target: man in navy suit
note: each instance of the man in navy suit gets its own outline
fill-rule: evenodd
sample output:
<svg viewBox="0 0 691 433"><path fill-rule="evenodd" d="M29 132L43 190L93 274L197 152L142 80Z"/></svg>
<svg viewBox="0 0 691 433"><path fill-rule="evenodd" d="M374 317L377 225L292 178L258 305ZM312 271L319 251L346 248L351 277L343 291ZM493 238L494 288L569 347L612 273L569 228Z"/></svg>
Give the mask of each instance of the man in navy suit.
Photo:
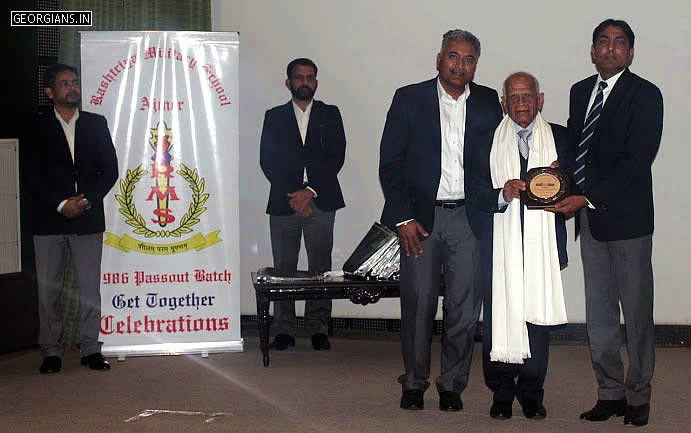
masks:
<svg viewBox="0 0 691 433"><path fill-rule="evenodd" d="M274 268L284 276L292 276L296 273L301 240L304 233L309 272L319 274L330 270L335 211L345 206L337 176L344 163L346 142L341 116L338 108L313 99L317 86L317 66L310 59L300 58L288 63L286 84L293 97L288 103L269 109L265 115L260 147L260 165L271 186L266 213L270 215L270 228ZM327 336L332 303L328 300L306 300L305 309L305 326L312 334L313 350L330 350L330 343ZM294 301L274 301L274 315L277 334L270 347L276 350L283 350L295 345L296 322Z"/></svg>
<svg viewBox="0 0 691 433"><path fill-rule="evenodd" d="M654 217L651 167L660 145L663 122L663 99L660 91L655 85L628 70L634 58L634 33L626 22L609 18L596 27L592 36L591 59L599 73L574 84L571 89L568 128L578 146L575 178L579 186L579 194L569 197L554 207L554 211L565 213L578 212L576 222L581 235L581 253L584 267L587 329L592 361L598 385L598 401L592 409L580 415L588 421L602 421L614 416L624 416L624 424L644 425L648 423L654 362L653 277L651 258ZM626 375L620 352L622 337L620 329L620 302L625 322L629 366Z"/></svg>
<svg viewBox="0 0 691 433"><path fill-rule="evenodd" d="M77 70L71 66L56 64L45 70L45 94L52 100L54 109L38 117L28 156L30 172L25 176L32 199L32 213L40 321L39 342L44 359L40 367L40 373L56 373L61 371L63 350L61 343L63 328L60 309L60 296L63 284L65 264L69 248L79 289L79 345L81 356L81 364L95 370L109 370L111 365L102 356L98 339L100 327L100 287L103 234L105 227L103 200L118 178L117 158L105 117L79 110L80 86Z"/></svg>
<svg viewBox="0 0 691 433"><path fill-rule="evenodd" d="M436 63L438 77L398 89L389 110L381 141L379 174L385 201L381 222L398 231L401 248L401 340L405 372L397 379L402 386L401 409L423 409L424 403L423 394L429 386L431 333L437 309L440 281L443 272L445 287L444 307L445 333L442 350L442 371L436 382L441 410L457 411L462 409L461 393L467 385L476 322L481 308L483 271L478 248L491 225L491 216L477 209L473 195L477 179L488 178L487 160L494 130L501 119L501 109L496 91L472 82L480 53L480 42L472 33L462 30L451 30L444 35Z"/></svg>

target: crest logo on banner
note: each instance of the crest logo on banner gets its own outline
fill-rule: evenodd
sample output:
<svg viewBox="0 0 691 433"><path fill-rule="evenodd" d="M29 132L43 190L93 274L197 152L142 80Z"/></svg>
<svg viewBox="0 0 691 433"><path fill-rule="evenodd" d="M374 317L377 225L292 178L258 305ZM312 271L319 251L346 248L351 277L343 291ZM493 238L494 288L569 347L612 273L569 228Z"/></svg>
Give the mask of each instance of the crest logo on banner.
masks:
<svg viewBox="0 0 691 433"><path fill-rule="evenodd" d="M146 238L179 238L194 232L194 226L200 222L200 218L207 209L205 206L210 196L205 190L205 179L199 176L197 169L192 170L181 161L177 172L170 151L174 145L173 132L163 120L150 130L149 144L153 152L150 172L146 170L142 164L133 169L127 169L126 176L120 180L119 193L114 196L120 205L118 211L135 234ZM167 243L155 243L135 239L126 234L119 236L107 231L105 244L125 252L133 251L148 254L163 255L180 253L192 250L198 251L222 241L219 237L220 229L205 235L198 233L184 240ZM143 211L139 212L134 195L134 191L138 183L146 177L152 180L149 194L145 200L152 215L146 218ZM173 203L181 201L176 190L179 178L183 180L191 193L189 206L176 227L172 230L166 229L179 219L176 215L181 207Z"/></svg>
<svg viewBox="0 0 691 433"><path fill-rule="evenodd" d="M238 168L239 150L238 105L233 96L238 90L238 33L210 32L83 32L81 36L84 109L101 114L106 118L118 157L120 180L104 199L106 225L101 272L101 302L100 339L104 356L147 355L241 351L244 344L240 332L239 219L239 189Z"/></svg>

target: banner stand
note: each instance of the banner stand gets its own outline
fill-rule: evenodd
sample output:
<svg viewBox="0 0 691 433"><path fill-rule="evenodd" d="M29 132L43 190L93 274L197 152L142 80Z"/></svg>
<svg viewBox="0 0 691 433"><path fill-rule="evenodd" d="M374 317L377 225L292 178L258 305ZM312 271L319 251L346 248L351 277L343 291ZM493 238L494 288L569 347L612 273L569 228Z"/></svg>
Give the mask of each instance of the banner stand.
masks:
<svg viewBox="0 0 691 433"><path fill-rule="evenodd" d="M102 349L102 354L107 357L117 357L119 361L124 361L127 356L147 356L170 355L199 354L204 358L212 353L235 352L243 351L243 339L237 341L215 342L187 343L168 343L145 345L117 346L104 346Z"/></svg>
<svg viewBox="0 0 691 433"><path fill-rule="evenodd" d="M100 337L103 355L117 357L200 353L204 356L213 353L244 350L240 330L239 177L238 83L239 71L239 34L230 32L81 32L82 110L105 115L118 158L120 179L104 200L106 219L102 264Z"/></svg>

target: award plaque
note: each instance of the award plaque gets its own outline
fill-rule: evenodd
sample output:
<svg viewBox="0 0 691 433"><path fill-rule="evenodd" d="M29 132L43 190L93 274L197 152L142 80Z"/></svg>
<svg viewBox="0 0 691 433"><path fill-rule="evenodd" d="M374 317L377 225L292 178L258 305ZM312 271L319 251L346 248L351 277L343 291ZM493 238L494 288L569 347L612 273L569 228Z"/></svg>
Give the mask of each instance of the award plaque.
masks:
<svg viewBox="0 0 691 433"><path fill-rule="evenodd" d="M529 170L523 180L526 182L526 191L521 191L521 201L530 209L541 209L550 207L564 198L569 195L569 180L565 172L558 168L542 167L537 167Z"/></svg>

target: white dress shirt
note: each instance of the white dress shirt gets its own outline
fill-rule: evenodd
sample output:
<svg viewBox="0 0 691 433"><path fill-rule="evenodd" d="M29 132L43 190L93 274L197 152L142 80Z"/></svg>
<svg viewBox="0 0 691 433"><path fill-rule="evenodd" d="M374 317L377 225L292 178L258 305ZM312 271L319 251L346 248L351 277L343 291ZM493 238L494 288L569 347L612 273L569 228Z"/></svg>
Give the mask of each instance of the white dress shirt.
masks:
<svg viewBox="0 0 691 433"><path fill-rule="evenodd" d="M68 123L67 123L54 107L54 112L56 117L59 121L62 127L69 146L70 154L74 163L74 148L75 136L76 122L79 116L79 110L76 108L75 113Z"/></svg>
<svg viewBox="0 0 691 433"><path fill-rule="evenodd" d="M471 90L467 84L464 91L456 100L449 95L437 78L437 86L439 102L441 137L441 176L436 198L438 200L459 200L465 198L463 156L466 110L466 102ZM395 226L401 226L413 220L410 219L399 223Z"/></svg>
<svg viewBox="0 0 691 433"><path fill-rule="evenodd" d="M54 106L54 112L56 117L60 123L63 129L68 145L70 153L73 162L74 164L74 154L75 138L76 122L79 116L79 109L75 109L75 113L68 123L63 118L57 111ZM66 199L61 202L57 208L57 211L60 212L67 201ZM75 182L75 193L77 190L77 185Z"/></svg>
<svg viewBox="0 0 691 433"><path fill-rule="evenodd" d="M312 99L304 111L296 104L294 100L292 102L303 146L305 145L306 135L309 124L310 115L313 104L313 100ZM308 178L306 168L305 168L303 172L303 182L306 183L308 182ZM311 187L307 186L306 188L310 190L316 198L317 192Z"/></svg>
<svg viewBox="0 0 691 433"><path fill-rule="evenodd" d="M465 198L464 187L464 177L463 156L466 110L466 102L471 90L467 84L464 92L456 99L449 95L437 78L437 87L438 91L441 133L441 176L436 198L440 200L456 200Z"/></svg>

